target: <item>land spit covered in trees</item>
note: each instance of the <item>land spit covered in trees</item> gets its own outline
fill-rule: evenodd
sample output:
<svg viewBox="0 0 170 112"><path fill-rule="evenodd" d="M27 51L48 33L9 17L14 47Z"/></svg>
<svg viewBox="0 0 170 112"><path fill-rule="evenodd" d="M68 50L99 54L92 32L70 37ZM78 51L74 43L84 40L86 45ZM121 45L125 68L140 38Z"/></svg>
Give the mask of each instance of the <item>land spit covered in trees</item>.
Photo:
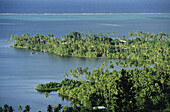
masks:
<svg viewBox="0 0 170 112"><path fill-rule="evenodd" d="M124 70L118 71L114 70L114 66L112 61L110 61L110 66L104 63L98 68L91 71L88 70L88 67L84 68L79 67L74 70L69 70L69 73L65 74L66 78L59 83L53 82L46 84L39 84L36 88L37 90L42 92L51 91L58 91L59 94L71 99L71 107L75 108L78 106L87 111L92 110L94 106L106 106L106 111L127 112L132 112L139 111L143 112L156 111L170 111L170 70L169 66L170 42L169 40L170 34L166 34L162 32L158 34L152 33L153 34L136 31L138 32L128 33L130 39L124 36L122 37L118 36L117 35L118 39L109 38L110 34L104 35L102 33L98 34L91 34L91 31L87 34L83 33L73 32L65 36L60 39L51 35L36 35L31 37L27 34L22 36L12 35L9 41L14 42L13 47L19 48L23 48L32 49L38 51L46 52L56 54L62 56L94 57L109 58L127 59L131 59L124 62L116 62L125 68L132 65L137 66L143 66L143 69L140 70L136 68L128 70ZM82 75L88 80L81 80ZM147 66L153 64L152 68ZM114 36L114 31L112 35Z"/></svg>
<svg viewBox="0 0 170 112"><path fill-rule="evenodd" d="M86 57L90 57L115 58L143 60L147 61L149 60L153 62L156 58L158 62L165 58L166 55L161 56L162 52L164 55L164 53L168 54L168 49L170 33L166 34L162 32L158 34L153 33L153 34L148 33L144 33L138 31L133 33L132 32L128 33L129 37L134 39L130 39L124 36L122 37L118 36L114 36L114 32L112 32L112 35L108 33L109 34L103 35L102 33L98 34L91 34L91 31L87 34L84 33L72 32L68 35L61 37L62 39L53 36L53 34L49 35L40 35L38 34L31 37L27 34L23 34L22 36L15 35L11 35L11 38L7 41L14 42L15 42L12 47L19 48L33 49L33 50L51 53L62 56L69 56ZM117 39L113 39L108 37L108 36L115 37L117 37Z"/></svg>

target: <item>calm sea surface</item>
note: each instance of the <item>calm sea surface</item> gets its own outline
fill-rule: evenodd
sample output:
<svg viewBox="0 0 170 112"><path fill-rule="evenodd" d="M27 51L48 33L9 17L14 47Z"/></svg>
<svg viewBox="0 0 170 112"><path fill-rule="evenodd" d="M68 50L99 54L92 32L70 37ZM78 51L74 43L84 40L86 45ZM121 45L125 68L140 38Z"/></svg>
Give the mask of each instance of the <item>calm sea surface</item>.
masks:
<svg viewBox="0 0 170 112"><path fill-rule="evenodd" d="M16 111L19 104L22 104L24 106L27 104L31 105L31 112L37 112L38 110L45 111L47 106L47 102L45 97L43 93L40 93L35 90L36 85L43 83L53 82L54 81L59 82L64 78L64 74L70 69L74 69L77 67L84 67L88 66L92 70L94 66L99 67L105 60L107 64L112 59L102 59L67 57L61 57L54 55L45 53L33 54L29 54L32 52L29 50L10 48L9 45L11 45L7 41L12 34L17 34L21 35L27 33L32 36L38 33L42 35L47 34L53 34L57 37L63 36L67 34L72 31L76 31L80 32L87 31L92 31L92 33L99 33L101 32L105 34L108 32L115 32L115 35L127 35L128 32L136 30L153 33L153 32L157 33L161 32L170 33L170 14L166 13L156 14L126 14L120 14L31 14L27 15L21 14L0 14L0 106L7 104L12 105ZM49 93L49 103L52 105L61 103L63 105L68 104L69 106L70 101L63 100L58 96L56 92ZM120 70L119 66L114 68L117 70ZM115 38L114 35L110 37ZM119 60L113 60L115 62Z"/></svg>

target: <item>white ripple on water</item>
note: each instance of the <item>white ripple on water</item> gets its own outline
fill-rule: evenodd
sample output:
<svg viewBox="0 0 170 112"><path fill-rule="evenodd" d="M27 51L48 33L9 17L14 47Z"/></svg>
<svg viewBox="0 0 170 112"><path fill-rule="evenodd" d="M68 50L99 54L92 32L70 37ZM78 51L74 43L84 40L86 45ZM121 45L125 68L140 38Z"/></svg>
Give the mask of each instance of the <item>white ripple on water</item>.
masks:
<svg viewBox="0 0 170 112"><path fill-rule="evenodd" d="M117 27L121 25L116 24L99 24L101 25L108 26L112 26Z"/></svg>
<svg viewBox="0 0 170 112"><path fill-rule="evenodd" d="M16 23L0 23L0 25L16 25Z"/></svg>
<svg viewBox="0 0 170 112"><path fill-rule="evenodd" d="M148 15L155 14L170 14L170 13L0 13L0 15L112 15L127 14L150 14Z"/></svg>

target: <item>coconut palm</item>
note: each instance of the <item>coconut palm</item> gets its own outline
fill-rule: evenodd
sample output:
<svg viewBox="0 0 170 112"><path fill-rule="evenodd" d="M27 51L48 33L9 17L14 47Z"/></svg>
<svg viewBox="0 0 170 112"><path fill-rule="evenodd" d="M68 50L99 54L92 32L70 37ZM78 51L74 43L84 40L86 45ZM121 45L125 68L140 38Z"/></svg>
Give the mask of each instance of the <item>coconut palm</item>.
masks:
<svg viewBox="0 0 170 112"><path fill-rule="evenodd" d="M47 100L47 106L49 104L48 100L49 94L48 96L48 92L45 92L45 97Z"/></svg>
<svg viewBox="0 0 170 112"><path fill-rule="evenodd" d="M66 112L68 107L67 106L66 104L65 106L63 106L62 110L63 108L63 112Z"/></svg>
<svg viewBox="0 0 170 112"><path fill-rule="evenodd" d="M22 110L23 109L21 103L18 107L18 110L21 112Z"/></svg>
<svg viewBox="0 0 170 112"><path fill-rule="evenodd" d="M48 105L47 110L47 112L52 112L52 106L50 105Z"/></svg>
<svg viewBox="0 0 170 112"><path fill-rule="evenodd" d="M25 106L25 111L28 112L30 112L31 107L28 105Z"/></svg>

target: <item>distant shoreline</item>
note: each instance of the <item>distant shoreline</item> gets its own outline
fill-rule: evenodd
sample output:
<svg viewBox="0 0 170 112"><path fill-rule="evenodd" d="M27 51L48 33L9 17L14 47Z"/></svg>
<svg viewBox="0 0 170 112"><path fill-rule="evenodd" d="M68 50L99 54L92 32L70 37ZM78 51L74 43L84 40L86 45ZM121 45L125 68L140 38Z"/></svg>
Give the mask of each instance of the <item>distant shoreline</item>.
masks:
<svg viewBox="0 0 170 112"><path fill-rule="evenodd" d="M0 15L111 15L124 14L170 14L170 13L0 13Z"/></svg>

